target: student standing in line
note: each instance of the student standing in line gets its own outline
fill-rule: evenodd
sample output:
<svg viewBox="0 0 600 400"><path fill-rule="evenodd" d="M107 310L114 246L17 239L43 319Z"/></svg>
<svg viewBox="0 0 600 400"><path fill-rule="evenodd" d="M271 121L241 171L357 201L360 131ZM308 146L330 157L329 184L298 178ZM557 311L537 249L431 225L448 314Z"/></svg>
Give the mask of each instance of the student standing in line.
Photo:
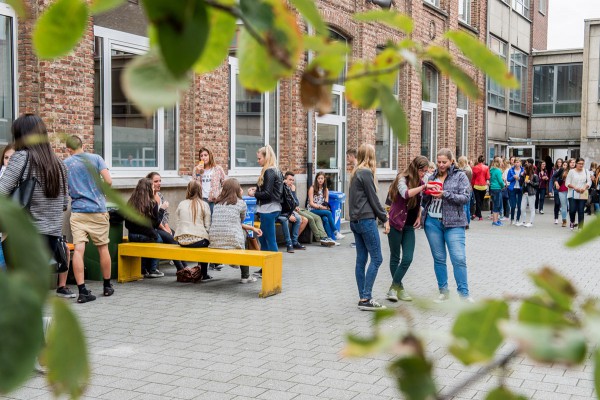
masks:
<svg viewBox="0 0 600 400"><path fill-rule="evenodd" d="M511 212L511 225L515 224L515 209L517 222L520 221L521 215L521 205L523 193L520 181L521 175L525 172L521 166L521 162L519 158L514 158L513 167L508 170L507 179L509 186L509 197Z"/></svg>
<svg viewBox="0 0 600 400"><path fill-rule="evenodd" d="M535 215L535 210L534 201L535 203L536 190L539 185L539 179L537 174L535 173L533 164L528 162L525 168L525 172L521 175L520 184L523 189L521 208L522 209L521 218L516 225L518 226L522 225L529 228L533 226ZM529 207L530 217L529 222L525 222L527 211L527 207Z"/></svg>
<svg viewBox="0 0 600 400"><path fill-rule="evenodd" d="M488 166L484 162L485 159L483 155L478 156L477 164L472 168L472 185L475 198L476 207L475 210L475 215L480 221L483 220L482 215L482 207L483 203L488 187L490 178L490 174Z"/></svg>
<svg viewBox="0 0 600 400"><path fill-rule="evenodd" d="M539 179L539 186L536 192L535 209L540 214L544 214L544 202L548 187L549 179L548 173L546 167L546 162L542 161L539 171L537 175Z"/></svg>
<svg viewBox="0 0 600 400"><path fill-rule="evenodd" d="M558 217L561 210L561 200L559 194L560 184L557 184L558 180L562 175L563 169L563 160L559 157L555 162L550 181L554 199L554 225L559 223ZM563 213L563 219L566 226L566 206Z"/></svg>
<svg viewBox="0 0 600 400"><path fill-rule="evenodd" d="M492 226L501 226L503 225L499 218L502 207L502 190L505 185L502 175L501 166L502 161L500 157L494 157L490 170L490 196L492 200L492 213L493 219Z"/></svg>
<svg viewBox="0 0 600 400"><path fill-rule="evenodd" d="M575 168L569 171L565 183L568 189L568 193L570 220L570 229L573 230L575 226L575 215L578 214L578 225L579 229L583 229L584 217L584 210L589 194L588 190L591 185L591 178L589 172L584 169L584 158L578 157L575 161Z"/></svg>
<svg viewBox="0 0 600 400"><path fill-rule="evenodd" d="M473 177L472 169L469 165L469 162L466 156L460 156L457 162L458 169L463 171L466 175L470 183L472 180L472 175ZM467 224L466 229L469 229L469 226L471 218L471 203L473 199L473 191L471 191L470 197L470 201L464 206L465 212L467 216Z"/></svg>

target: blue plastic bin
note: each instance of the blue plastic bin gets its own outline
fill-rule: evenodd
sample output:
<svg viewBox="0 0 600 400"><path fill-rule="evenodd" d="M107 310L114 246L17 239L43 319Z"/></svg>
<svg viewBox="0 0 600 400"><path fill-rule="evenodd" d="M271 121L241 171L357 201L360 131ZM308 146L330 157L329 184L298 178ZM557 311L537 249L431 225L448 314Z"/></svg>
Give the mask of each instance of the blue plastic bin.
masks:
<svg viewBox="0 0 600 400"><path fill-rule="evenodd" d="M253 226L257 205L256 199L255 197L247 196L243 196L243 199L247 206L247 209L245 218L243 224ZM252 231L248 232L249 236L252 237L253 233Z"/></svg>
<svg viewBox="0 0 600 400"><path fill-rule="evenodd" d="M334 217L334 223L337 231L341 230L340 229L342 216L342 206L345 201L346 196L345 193L336 191L329 191L329 203L332 213Z"/></svg>

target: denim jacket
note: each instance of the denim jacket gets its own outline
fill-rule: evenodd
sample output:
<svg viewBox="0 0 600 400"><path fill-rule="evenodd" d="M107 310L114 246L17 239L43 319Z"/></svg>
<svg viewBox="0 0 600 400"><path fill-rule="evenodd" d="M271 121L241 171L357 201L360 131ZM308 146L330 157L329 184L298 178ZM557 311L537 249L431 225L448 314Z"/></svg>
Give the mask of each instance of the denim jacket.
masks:
<svg viewBox="0 0 600 400"><path fill-rule="evenodd" d="M444 193L442 199L442 223L446 228L463 227L467 226L467 218L464 209L464 205L468 203L470 199L470 183L465 173L452 165L448 171L448 175L445 180L443 186ZM423 224L428 214L428 210L433 196L425 195L423 197L424 210L423 215ZM437 169L431 177L437 176Z"/></svg>

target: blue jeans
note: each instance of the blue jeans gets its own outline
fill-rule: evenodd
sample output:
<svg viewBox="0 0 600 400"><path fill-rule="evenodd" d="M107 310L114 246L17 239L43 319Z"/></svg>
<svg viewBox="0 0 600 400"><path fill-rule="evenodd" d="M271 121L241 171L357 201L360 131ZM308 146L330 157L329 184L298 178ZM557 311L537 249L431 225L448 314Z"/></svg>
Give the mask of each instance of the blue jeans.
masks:
<svg viewBox="0 0 600 400"><path fill-rule="evenodd" d="M358 288L359 296L361 300L368 300L372 298L372 288L376 278L378 270L383 260L382 256L380 239L376 221L375 219L362 219L350 222L350 227L355 237L356 249L356 254L355 275ZM367 270L366 268L367 260L370 255L370 262Z"/></svg>
<svg viewBox="0 0 600 400"><path fill-rule="evenodd" d="M539 188L536 193L535 207L537 211L538 210L543 211L545 198L546 194L546 188Z"/></svg>
<svg viewBox="0 0 600 400"><path fill-rule="evenodd" d="M128 236L130 242L155 243L163 243L161 236L157 234L157 238L155 239L149 237L141 234L129 233ZM158 267L159 260L151 258L142 258L141 263L141 267L142 275L146 271L147 273L157 271Z"/></svg>
<svg viewBox="0 0 600 400"><path fill-rule="evenodd" d="M514 221L515 217L515 209L517 213L516 217L520 221L521 211L521 205L523 193L522 193L521 189L516 189L512 190L509 190L509 199L511 211L511 221Z"/></svg>
<svg viewBox="0 0 600 400"><path fill-rule="evenodd" d="M467 278L465 232L464 227L445 228L440 220L429 216L426 220L424 229L431 251L434 262L434 270L437 280L440 293L448 293L448 276L446 260L448 253L452 263L454 275L459 295L463 297L469 297Z"/></svg>
<svg viewBox="0 0 600 400"><path fill-rule="evenodd" d="M569 198L569 207L570 221L572 224L575 223L575 219L576 213L578 218L578 224L580 229L583 228L584 218L585 213L584 212L585 207L587 200L583 200L571 198Z"/></svg>
<svg viewBox="0 0 600 400"><path fill-rule="evenodd" d="M281 212L277 211L276 212L266 213L259 213L260 224L260 228L262 231L262 236L259 237L259 241L261 245L261 250L266 251L272 251L277 252L278 248L276 238L276 233L275 222L279 216Z"/></svg>
<svg viewBox="0 0 600 400"><path fill-rule="evenodd" d="M499 189L490 189L490 193L492 201L493 207L492 209L493 213L501 213L502 209L502 197L501 190Z"/></svg>
<svg viewBox="0 0 600 400"><path fill-rule="evenodd" d="M290 246L298 244L298 240L301 223L301 218L297 218L295 222L290 222L288 217L282 216L280 215L278 218L282 228L282 232L284 236L287 246ZM289 223L292 223L292 233L290 238Z"/></svg>
<svg viewBox="0 0 600 400"><path fill-rule="evenodd" d="M335 239L335 234L337 230L334 223L335 221L333 216L330 210L318 210L312 209L311 212L321 217L323 221L323 225L326 232L329 238Z"/></svg>

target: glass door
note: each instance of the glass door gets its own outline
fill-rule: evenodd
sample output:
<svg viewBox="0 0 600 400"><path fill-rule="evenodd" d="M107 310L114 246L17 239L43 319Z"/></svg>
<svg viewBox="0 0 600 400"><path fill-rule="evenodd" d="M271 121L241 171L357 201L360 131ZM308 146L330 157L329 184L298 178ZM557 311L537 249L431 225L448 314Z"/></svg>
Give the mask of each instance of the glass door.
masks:
<svg viewBox="0 0 600 400"><path fill-rule="evenodd" d="M328 118L320 117L326 121L321 122L317 122L316 137L317 135L316 146L316 172L324 172L327 178L328 188L331 190L341 190L341 183L342 153L340 134L342 129L341 124L334 121L327 121Z"/></svg>
<svg viewBox="0 0 600 400"><path fill-rule="evenodd" d="M521 159L521 160L530 158L534 158L535 152L535 146L531 145L527 145L523 146L507 146L507 158L513 157L517 157Z"/></svg>

